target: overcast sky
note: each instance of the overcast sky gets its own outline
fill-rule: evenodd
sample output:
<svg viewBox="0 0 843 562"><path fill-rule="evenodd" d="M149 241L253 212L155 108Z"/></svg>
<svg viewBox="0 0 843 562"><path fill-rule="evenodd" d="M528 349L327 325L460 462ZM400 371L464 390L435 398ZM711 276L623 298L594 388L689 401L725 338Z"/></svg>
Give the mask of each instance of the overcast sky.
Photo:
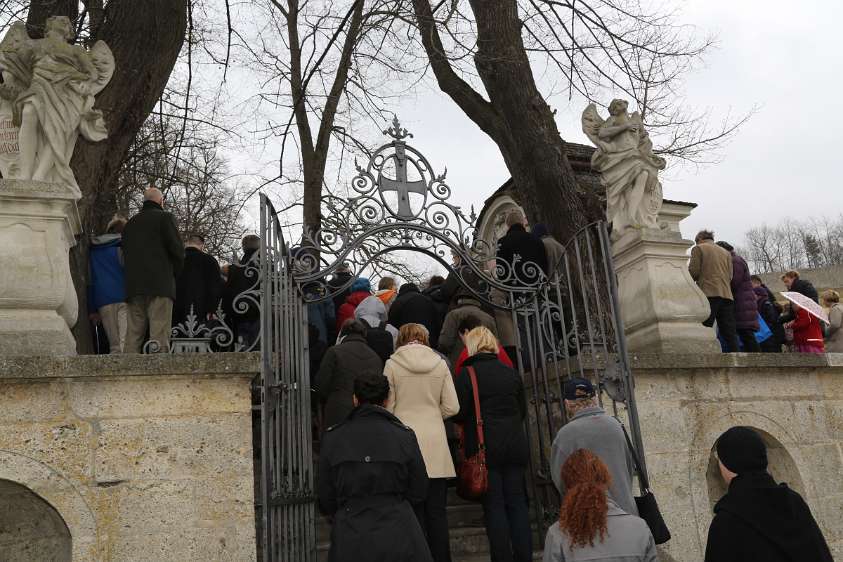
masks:
<svg viewBox="0 0 843 562"><path fill-rule="evenodd" d="M678 4L684 11L680 20L717 35L718 46L707 55L705 66L686 79L687 103L699 108L711 108L716 115L741 114L758 105L758 111L725 148L723 161L700 169L686 166L669 169L662 180L665 198L696 202L699 206L681 226L687 238L701 228L713 228L719 238L741 244L746 229L765 222L771 224L789 216L838 215L843 209L843 168L833 146L843 127L843 117L836 105L843 86L843 53L841 48L843 0L807 0L797 3L773 0L692 0ZM398 115L415 136L412 140L438 170L447 165L449 183L459 204L479 203L509 177L496 146L445 97L431 88L421 87L417 95L402 102ZM579 126L582 107L568 107L567 98L549 100L558 111L559 130L567 141L588 143Z"/></svg>

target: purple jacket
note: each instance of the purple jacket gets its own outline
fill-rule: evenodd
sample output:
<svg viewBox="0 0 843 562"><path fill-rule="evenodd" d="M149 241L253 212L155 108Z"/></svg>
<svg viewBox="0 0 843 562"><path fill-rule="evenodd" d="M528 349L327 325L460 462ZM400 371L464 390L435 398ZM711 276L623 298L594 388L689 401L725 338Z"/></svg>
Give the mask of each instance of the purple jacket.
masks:
<svg viewBox="0 0 843 562"><path fill-rule="evenodd" d="M731 283L731 287L734 297L736 325L737 330L748 329L755 331L759 330L759 324L757 318L758 312L756 296L752 285L748 266L745 260L734 252L732 252L733 272Z"/></svg>

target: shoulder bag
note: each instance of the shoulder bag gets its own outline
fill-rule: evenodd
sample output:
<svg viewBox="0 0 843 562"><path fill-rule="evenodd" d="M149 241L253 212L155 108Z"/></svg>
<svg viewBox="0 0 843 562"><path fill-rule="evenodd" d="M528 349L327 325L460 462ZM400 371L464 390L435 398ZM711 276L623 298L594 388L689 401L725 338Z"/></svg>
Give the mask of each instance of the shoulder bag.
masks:
<svg viewBox="0 0 843 562"><path fill-rule="evenodd" d="M639 513L639 517L645 521L650 529L656 544L662 544L667 542L671 539L671 535L660 512L655 496L650 489L648 477L642 469L637 452L633 446L624 424L618 420L622 428L626 441L628 449L632 455L638 477L641 490L641 496L634 498Z"/></svg>
<svg viewBox="0 0 843 562"><path fill-rule="evenodd" d="M457 495L463 499L471 501L479 501L484 497L488 489L488 468L486 464L484 432L476 374L473 366L468 366L467 371L471 382L475 409L478 450L476 454L464 460L459 466L457 477Z"/></svg>

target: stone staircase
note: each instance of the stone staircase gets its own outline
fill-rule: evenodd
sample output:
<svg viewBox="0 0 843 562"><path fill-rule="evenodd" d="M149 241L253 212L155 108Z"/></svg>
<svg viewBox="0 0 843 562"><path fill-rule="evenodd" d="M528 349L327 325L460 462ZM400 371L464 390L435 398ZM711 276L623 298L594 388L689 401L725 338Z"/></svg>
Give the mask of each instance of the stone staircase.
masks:
<svg viewBox="0 0 843 562"><path fill-rule="evenodd" d="M450 537L452 562L489 562L489 547L483 522L483 512L480 504L465 501L456 496L454 489L450 487L449 491L447 511L450 529ZM330 526L325 518L321 517L317 520L318 562L326 562L330 543ZM537 552L534 556L534 560L541 560L541 553Z"/></svg>

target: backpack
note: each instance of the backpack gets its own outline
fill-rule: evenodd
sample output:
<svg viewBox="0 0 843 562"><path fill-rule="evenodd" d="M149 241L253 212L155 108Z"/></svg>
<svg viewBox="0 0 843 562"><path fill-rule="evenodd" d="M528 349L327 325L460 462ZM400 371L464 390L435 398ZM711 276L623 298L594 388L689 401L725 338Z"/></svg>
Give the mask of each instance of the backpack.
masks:
<svg viewBox="0 0 843 562"><path fill-rule="evenodd" d="M386 322L382 322L376 327L368 327L366 335L366 340L368 345L381 359L384 365L394 351L394 347L392 334L385 329ZM368 322L364 321L368 326Z"/></svg>

